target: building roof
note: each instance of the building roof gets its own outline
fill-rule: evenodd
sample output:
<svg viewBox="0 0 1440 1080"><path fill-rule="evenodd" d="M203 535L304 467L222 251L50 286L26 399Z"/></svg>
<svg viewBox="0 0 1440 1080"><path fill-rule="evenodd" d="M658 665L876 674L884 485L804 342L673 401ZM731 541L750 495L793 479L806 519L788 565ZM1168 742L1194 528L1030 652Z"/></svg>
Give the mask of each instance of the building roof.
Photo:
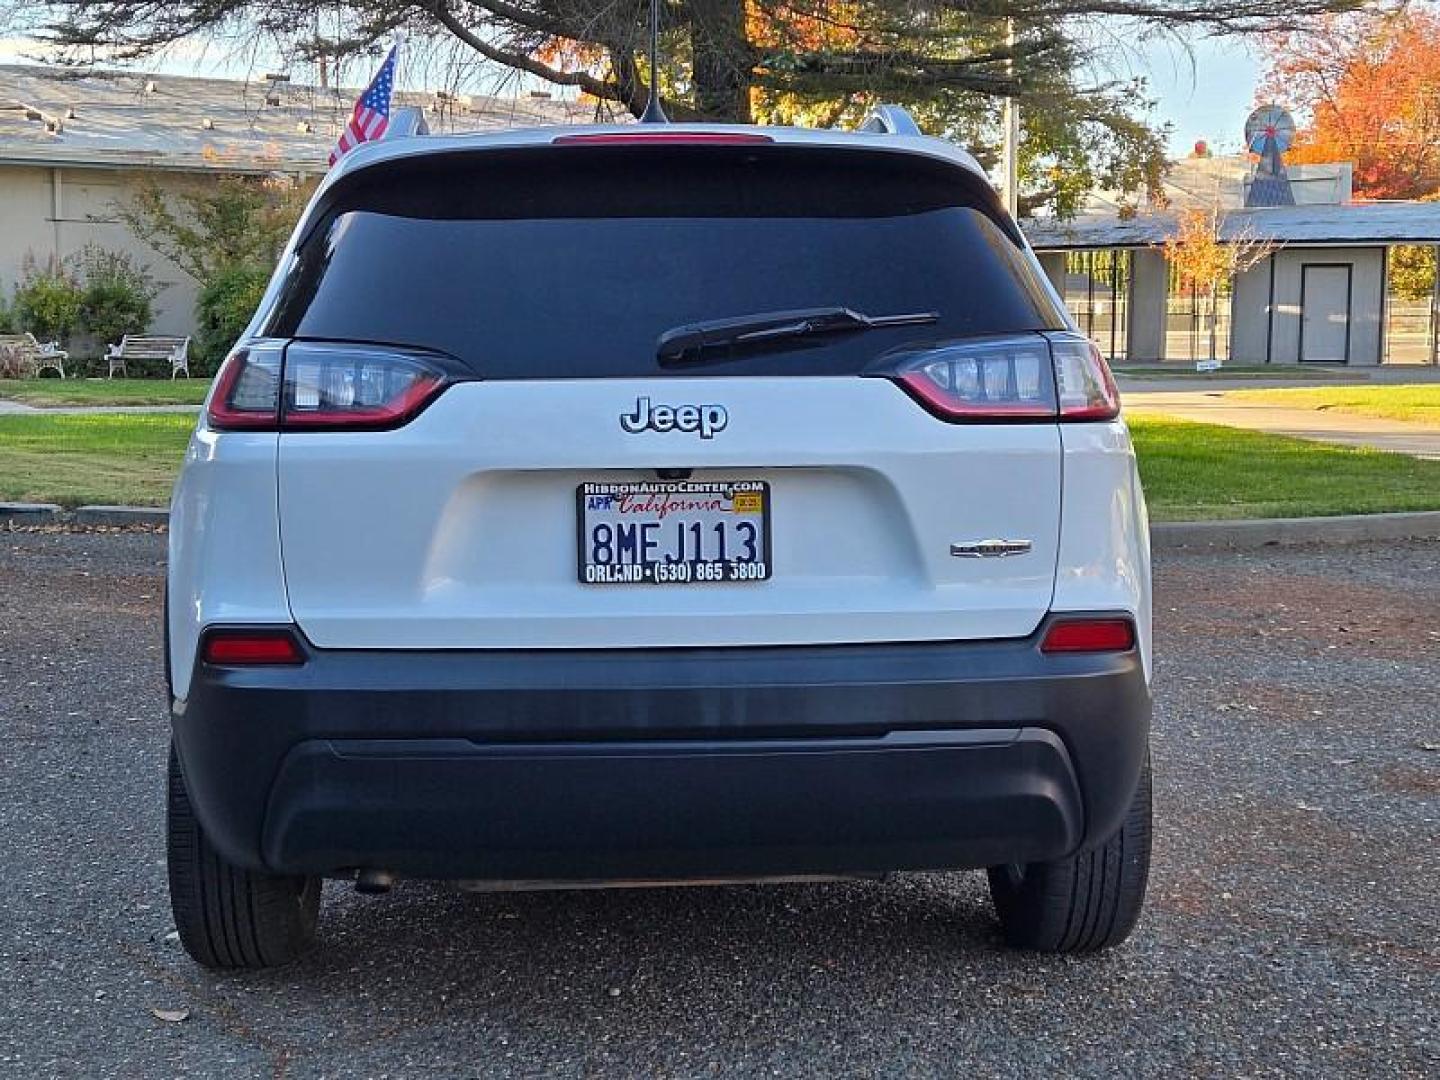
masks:
<svg viewBox="0 0 1440 1080"><path fill-rule="evenodd" d="M1220 229L1221 240L1245 233L1283 243L1317 246L1375 245L1395 243L1440 244L1440 202L1375 202L1338 205L1315 205L1229 210L1223 214ZM1040 251L1151 246L1162 242L1176 231L1175 211L1143 212L1128 219L1112 214L1083 215L1072 220L1038 219L1023 224L1032 245Z"/></svg>
<svg viewBox="0 0 1440 1080"><path fill-rule="evenodd" d="M326 88L281 82L188 77L26 65L0 65L0 163L100 167L150 166L169 169L250 172L325 170L329 152L352 108L359 89ZM499 97L397 92L395 106L419 106L433 131L453 132L592 122L597 117L594 105L522 94Z"/></svg>

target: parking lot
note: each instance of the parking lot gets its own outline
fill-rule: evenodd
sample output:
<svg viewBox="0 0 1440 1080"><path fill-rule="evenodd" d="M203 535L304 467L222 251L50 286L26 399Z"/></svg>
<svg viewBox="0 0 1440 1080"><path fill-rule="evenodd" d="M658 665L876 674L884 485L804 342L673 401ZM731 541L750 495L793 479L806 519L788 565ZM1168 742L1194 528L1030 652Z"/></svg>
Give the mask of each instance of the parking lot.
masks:
<svg viewBox="0 0 1440 1080"><path fill-rule="evenodd" d="M1164 555L1157 563L1156 866L1146 918L1130 945L1101 957L1048 960L1001 950L980 875L916 875L836 885L467 896L434 884L404 883L389 897L368 898L329 883L318 952L293 968L261 975L213 975L194 966L173 941L165 887L162 789L167 732L159 653L163 535L0 533L0 1074L20 1076L488 1076L513 1074L738 1075L1437 1075L1440 1052L1440 543Z"/></svg>

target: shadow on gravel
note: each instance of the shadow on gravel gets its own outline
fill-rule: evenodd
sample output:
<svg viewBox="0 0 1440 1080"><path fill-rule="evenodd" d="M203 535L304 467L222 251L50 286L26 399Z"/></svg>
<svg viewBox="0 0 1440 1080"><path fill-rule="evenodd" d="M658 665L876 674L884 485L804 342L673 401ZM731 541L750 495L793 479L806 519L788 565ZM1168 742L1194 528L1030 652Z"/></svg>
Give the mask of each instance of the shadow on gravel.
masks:
<svg viewBox="0 0 1440 1080"><path fill-rule="evenodd" d="M362 897L340 882L327 882L318 948L277 978L291 982L297 973L323 980L400 958L423 983L452 966L457 978L473 978L476 962L516 983L520 977L506 959L551 979L608 992L645 963L652 972L669 968L693 974L696 965L728 965L743 955L747 967L801 963L834 967L843 962L868 963L894 959L895 952L985 954L1002 947L982 874L895 875L882 880L814 884L551 891L508 893L468 893L441 882L400 882L389 896Z"/></svg>
<svg viewBox="0 0 1440 1080"><path fill-rule="evenodd" d="M563 1033L565 1038L632 1041L655 1033L698 1048L742 1041L758 1026L772 1027L779 1000L781 1013L796 1009L830 1016L874 1010L909 1021L954 1009L944 992L928 1003L910 997L936 977L948 985L966 972L1016 991L1015 982L1067 963L1004 951L981 874L958 875L900 875L881 881L815 885L644 889L507 894L466 894L436 883L402 882L389 897L359 897L338 883L328 883L318 949L288 969L258 974L204 974L173 946L165 947L164 966L255 1021L262 1013L269 1038L300 1047L313 1042L316 1019L362 1044L397 1039L407 1030L455 1020L489 1030ZM608 1026L623 1014L623 1032Z"/></svg>

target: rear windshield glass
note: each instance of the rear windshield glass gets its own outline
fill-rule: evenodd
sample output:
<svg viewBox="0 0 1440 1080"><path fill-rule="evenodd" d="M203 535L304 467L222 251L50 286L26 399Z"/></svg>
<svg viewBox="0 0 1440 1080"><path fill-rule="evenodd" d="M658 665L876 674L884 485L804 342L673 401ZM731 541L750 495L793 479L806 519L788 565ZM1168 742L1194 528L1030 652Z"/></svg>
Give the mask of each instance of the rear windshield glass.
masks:
<svg viewBox="0 0 1440 1080"><path fill-rule="evenodd" d="M802 308L843 306L874 316L935 310L938 322L779 342L707 356L699 374L851 374L892 348L982 334L1061 327L1062 323L981 180L943 163L898 154L788 148L547 148L419 157L365 170L335 188L311 228L267 332L277 336L408 345L448 352L486 378L640 377L658 373L657 339L681 324Z"/></svg>

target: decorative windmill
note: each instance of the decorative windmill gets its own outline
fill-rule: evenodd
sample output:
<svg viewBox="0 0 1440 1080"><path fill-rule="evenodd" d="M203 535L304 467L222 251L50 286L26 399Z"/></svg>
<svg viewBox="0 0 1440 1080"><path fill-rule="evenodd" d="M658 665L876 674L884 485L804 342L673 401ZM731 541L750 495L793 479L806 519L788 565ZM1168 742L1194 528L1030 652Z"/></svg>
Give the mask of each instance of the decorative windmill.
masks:
<svg viewBox="0 0 1440 1080"><path fill-rule="evenodd" d="M1295 123L1289 112L1277 105L1267 104L1254 109L1245 123L1245 137L1248 150L1260 157L1246 198L1246 206L1294 206L1294 198L1283 162L1283 155L1293 144L1296 131Z"/></svg>

